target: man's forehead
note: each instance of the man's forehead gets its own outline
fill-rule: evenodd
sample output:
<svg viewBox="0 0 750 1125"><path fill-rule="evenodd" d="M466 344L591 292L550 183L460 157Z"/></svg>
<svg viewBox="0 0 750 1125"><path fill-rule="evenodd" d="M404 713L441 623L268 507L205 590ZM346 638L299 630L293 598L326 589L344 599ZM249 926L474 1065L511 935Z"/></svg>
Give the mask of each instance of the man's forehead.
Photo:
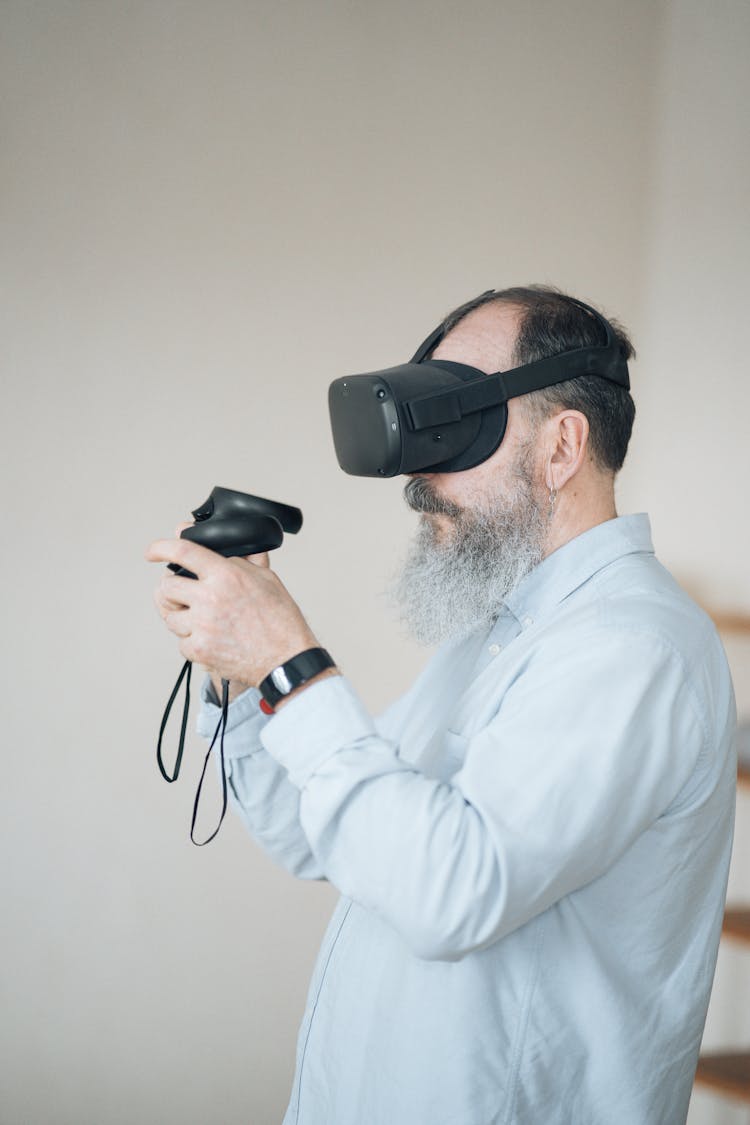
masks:
<svg viewBox="0 0 750 1125"><path fill-rule="evenodd" d="M452 328L440 342L433 352L433 358L466 363L489 373L500 370L507 370L514 366L513 351L520 323L521 311L517 306L498 301L493 301L479 307L468 314Z"/></svg>

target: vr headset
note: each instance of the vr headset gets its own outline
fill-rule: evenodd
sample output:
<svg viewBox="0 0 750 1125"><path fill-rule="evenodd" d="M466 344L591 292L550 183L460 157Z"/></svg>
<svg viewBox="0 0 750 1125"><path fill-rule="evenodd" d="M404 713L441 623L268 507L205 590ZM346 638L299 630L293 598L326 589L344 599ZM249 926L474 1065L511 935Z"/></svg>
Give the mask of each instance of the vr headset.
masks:
<svg viewBox="0 0 750 1125"><path fill-rule="evenodd" d="M594 308L574 299L573 303L590 314L601 327L604 344L576 349L506 371L487 374L467 364L428 358L446 333L442 324L422 343L410 362L379 371L336 379L329 388L329 409L335 449L340 467L349 475L383 477L419 472L454 472L472 468L490 457L501 444L507 424L507 400L584 375L595 375L629 390L628 364L622 356L611 325Z"/></svg>

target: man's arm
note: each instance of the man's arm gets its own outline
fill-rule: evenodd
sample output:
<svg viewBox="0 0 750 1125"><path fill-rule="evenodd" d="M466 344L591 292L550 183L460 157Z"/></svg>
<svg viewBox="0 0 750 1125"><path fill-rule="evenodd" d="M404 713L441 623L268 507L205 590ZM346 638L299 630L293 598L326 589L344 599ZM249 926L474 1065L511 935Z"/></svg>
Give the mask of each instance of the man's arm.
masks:
<svg viewBox="0 0 750 1125"><path fill-rule="evenodd" d="M407 763L411 756L383 738L344 679L336 676L303 687L258 734L299 793L298 820L322 873L344 893L386 919L421 957L452 958L493 942L604 872L663 814L690 777L708 744L703 715L695 705L680 656L657 635L606 625L566 633L553 644L545 637L544 660L530 661L498 704L497 715L480 730L465 729L446 736L465 740L464 768L448 783L426 776ZM257 684L273 668L317 642L300 611L274 573L242 560L224 559L195 544L182 540L152 544L147 558L176 563L198 575L197 583L180 577L162 578L164 596L185 607L164 617L168 627L180 637L182 655L214 668L222 677Z"/></svg>
<svg viewBox="0 0 750 1125"><path fill-rule="evenodd" d="M464 768L448 783L427 777L401 759L396 746L382 739L345 680L321 683L289 704L260 734L266 748L286 769L300 793L300 821L316 858L328 879L347 895L391 924L420 957L453 959L498 940L567 895L609 870L635 841L664 814L695 772L706 743L706 729L677 653L650 634L603 631L560 649L559 658L530 665L506 694L493 721L464 738ZM706 754L705 769L715 766Z"/></svg>

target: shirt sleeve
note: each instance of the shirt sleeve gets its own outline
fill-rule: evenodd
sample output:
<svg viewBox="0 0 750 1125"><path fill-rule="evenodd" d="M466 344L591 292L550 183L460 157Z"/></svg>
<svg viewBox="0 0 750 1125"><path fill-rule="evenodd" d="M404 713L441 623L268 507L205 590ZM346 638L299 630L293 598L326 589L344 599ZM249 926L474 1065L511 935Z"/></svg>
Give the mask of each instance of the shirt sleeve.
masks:
<svg viewBox="0 0 750 1125"><path fill-rule="evenodd" d="M657 636L624 629L613 629L546 646L543 659L532 658L499 702L496 713L483 729L466 737L461 770L448 782L426 776L400 756L396 743L383 738L344 678L323 680L289 702L261 731L261 740L300 792L299 819L318 863L331 883L397 929L415 953L426 958L455 959L495 941L610 868L637 838L665 812L691 777L706 742L704 725L679 654ZM462 739L461 732L447 732L444 737Z"/></svg>
<svg viewBox="0 0 750 1125"><path fill-rule="evenodd" d="M289 781L284 767L266 752L260 739L260 733L268 719L259 709L260 693L252 687L230 703L224 742L225 768L230 803L248 830L271 857L296 876L309 879L323 879L324 872L313 854L299 818L299 789ZM201 688L201 707L197 722L198 733L208 740L212 738L222 713L211 683L208 677Z"/></svg>

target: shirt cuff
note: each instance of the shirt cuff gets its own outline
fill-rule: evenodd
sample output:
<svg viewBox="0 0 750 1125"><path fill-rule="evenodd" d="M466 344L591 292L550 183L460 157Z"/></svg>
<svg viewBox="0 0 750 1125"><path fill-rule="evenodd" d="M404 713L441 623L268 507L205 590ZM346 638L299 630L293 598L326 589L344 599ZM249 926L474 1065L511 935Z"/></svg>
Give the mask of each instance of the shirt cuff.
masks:
<svg viewBox="0 0 750 1125"><path fill-rule="evenodd" d="M261 725L267 722L267 718L260 709L260 693L257 688L250 687L229 704L226 734L249 720L256 721ZM200 691L201 708L197 720L196 728L199 735L210 739L213 735L221 713L221 706L210 677L206 676Z"/></svg>
<svg viewBox="0 0 750 1125"><path fill-rule="evenodd" d="M374 723L350 684L344 677L339 675L322 679L299 693L274 715L262 730L260 736L265 748L288 772L290 780L301 789L321 765L340 750L377 734Z"/></svg>

